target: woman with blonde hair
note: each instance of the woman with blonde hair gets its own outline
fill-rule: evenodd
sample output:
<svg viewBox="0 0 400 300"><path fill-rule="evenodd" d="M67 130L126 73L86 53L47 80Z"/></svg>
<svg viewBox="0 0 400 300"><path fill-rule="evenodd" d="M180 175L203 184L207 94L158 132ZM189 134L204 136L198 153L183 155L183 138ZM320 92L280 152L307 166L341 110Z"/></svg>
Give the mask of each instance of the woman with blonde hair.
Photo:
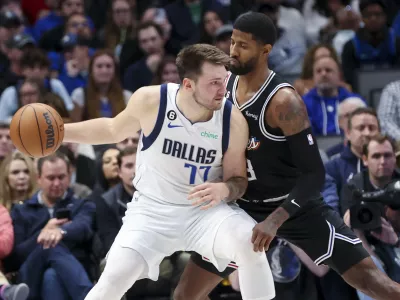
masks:
<svg viewBox="0 0 400 300"><path fill-rule="evenodd" d="M13 152L4 159L0 166L0 204L4 205L10 212L13 205L17 203L21 203L30 198L36 191L36 175L34 165L32 159L20 152Z"/></svg>

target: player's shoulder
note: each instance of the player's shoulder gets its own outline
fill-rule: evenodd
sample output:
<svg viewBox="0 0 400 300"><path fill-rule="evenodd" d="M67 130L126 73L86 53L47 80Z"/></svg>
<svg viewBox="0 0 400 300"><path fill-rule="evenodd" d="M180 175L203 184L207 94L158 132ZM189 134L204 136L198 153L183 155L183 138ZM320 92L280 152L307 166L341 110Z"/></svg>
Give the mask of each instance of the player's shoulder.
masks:
<svg viewBox="0 0 400 300"><path fill-rule="evenodd" d="M286 106L290 107L294 105L304 104L304 101L294 88L290 86L285 86L280 88L272 98L271 101L271 106Z"/></svg>
<svg viewBox="0 0 400 300"><path fill-rule="evenodd" d="M241 131L245 133L246 134L248 130L248 124L245 118L242 113L236 106L232 105L231 118L231 123L230 121L231 127L231 131L239 132Z"/></svg>
<svg viewBox="0 0 400 300"><path fill-rule="evenodd" d="M142 109L146 110L151 108L158 107L160 102L161 86L159 85L155 85L151 86L148 86L142 87L135 91L130 98L128 103L128 107L130 106L134 106L136 110L138 109Z"/></svg>

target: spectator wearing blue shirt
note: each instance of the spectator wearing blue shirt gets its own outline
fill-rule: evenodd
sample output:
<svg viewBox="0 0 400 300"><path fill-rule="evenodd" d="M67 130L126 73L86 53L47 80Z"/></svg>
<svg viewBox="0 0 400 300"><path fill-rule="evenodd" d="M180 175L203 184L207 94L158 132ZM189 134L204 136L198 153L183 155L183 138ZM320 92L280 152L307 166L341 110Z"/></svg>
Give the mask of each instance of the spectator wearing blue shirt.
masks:
<svg viewBox="0 0 400 300"><path fill-rule="evenodd" d="M75 107L73 119L78 121L101 117L113 117L123 110L128 102L132 94L131 91L123 90L119 80L116 60L112 50L98 50L92 58L89 67L89 76L87 85L83 88L78 88L74 90L71 97Z"/></svg>
<svg viewBox="0 0 400 300"><path fill-rule="evenodd" d="M344 75L346 82L353 86L355 82L355 74L358 69L387 68L400 65L400 38L396 37L395 31L387 26L387 8L386 1L382 0L361 0L359 5L364 27L359 29L356 33L355 37L346 43L343 49L342 56L342 60Z"/></svg>
<svg viewBox="0 0 400 300"><path fill-rule="evenodd" d="M316 87L303 96L303 99L306 105L313 131L315 135L341 135L340 125L339 127L338 108L339 104L347 98L352 97L356 97L361 98L361 96L350 92L346 89L340 86L340 73L338 63L331 57L322 57L315 61L313 69L313 79Z"/></svg>
<svg viewBox="0 0 400 300"><path fill-rule="evenodd" d="M65 86L69 94L70 94L77 88L85 86L87 82L90 57L89 47L90 41L83 37L71 34L64 36L62 44L65 51L71 52L71 55L65 60L64 64L61 68L58 78Z"/></svg>
<svg viewBox="0 0 400 300"><path fill-rule="evenodd" d="M25 79L35 79L43 81L44 85L48 90L61 97L68 111L73 111L74 105L67 91L61 81L57 79L48 79L49 71L49 67L50 63L45 53L39 49L25 51L20 61L21 72ZM0 121L9 121L18 108L18 84L15 86L11 86L4 90L0 98Z"/></svg>
<svg viewBox="0 0 400 300"><path fill-rule="evenodd" d="M39 41L43 34L48 31L62 24L64 20L62 14L61 6L59 1L51 1L45 0L46 4L50 9L51 11L45 16L37 20L32 30L33 35L37 42L38 41ZM65 2L64 5L66 6Z"/></svg>
<svg viewBox="0 0 400 300"><path fill-rule="evenodd" d="M15 238L14 259L21 266L19 270L19 281L26 282L30 289L30 299L41 299L46 300L61 299L70 299L83 300L93 285L89 279L88 273L84 268L89 269L90 263L89 252L91 248L89 247L93 234L93 226L95 210L94 203L75 198L68 189L69 183L69 161L62 153L56 153L38 160L38 183L40 187L40 191L22 204L14 206L11 213L14 225ZM58 275L52 280L45 280L55 274Z"/></svg>

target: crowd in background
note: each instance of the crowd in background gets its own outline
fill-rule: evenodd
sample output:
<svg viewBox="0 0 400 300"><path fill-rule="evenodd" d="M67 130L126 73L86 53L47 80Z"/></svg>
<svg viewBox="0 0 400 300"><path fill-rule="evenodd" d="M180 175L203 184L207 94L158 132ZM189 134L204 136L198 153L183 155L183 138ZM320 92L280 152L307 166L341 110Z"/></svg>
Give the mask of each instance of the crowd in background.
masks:
<svg viewBox="0 0 400 300"><path fill-rule="evenodd" d="M376 102L360 91L359 72L389 73L400 68L400 1L394 0L107 0L2 0L0 7L0 299L23 299L27 293L32 300L82 300L99 277L105 264L105 258L122 223L122 218L135 190L132 181L135 171L136 152L140 137L138 133L115 145L90 146L64 143L56 154L34 160L15 150L10 139L9 122L19 108L30 103L44 103L56 109L66 123L101 117L113 117L124 109L132 94L140 87L180 81L174 59L184 46L196 43L210 43L229 54L232 25L237 16L251 9L268 15L276 26L278 34L276 42L269 56L269 67L290 82L304 99L316 140L328 139L339 142L319 149L326 166L326 181L322 193L326 202L336 210L351 228L356 221L351 215L353 201L349 187L354 184L365 190L383 189L393 180L400 177L396 166L397 144L400 140L400 78L381 87ZM276 299L345 300L370 299L345 283L336 273L325 266L316 266L307 255L295 246L277 238L277 243L267 252L277 289ZM381 205L381 231L355 230L378 266L394 280L400 282L400 216L395 207ZM139 280L125 295L126 299L170 299L190 253L179 252L161 262L159 281ZM240 299L238 276L234 273L221 283L211 296L212 299Z"/></svg>

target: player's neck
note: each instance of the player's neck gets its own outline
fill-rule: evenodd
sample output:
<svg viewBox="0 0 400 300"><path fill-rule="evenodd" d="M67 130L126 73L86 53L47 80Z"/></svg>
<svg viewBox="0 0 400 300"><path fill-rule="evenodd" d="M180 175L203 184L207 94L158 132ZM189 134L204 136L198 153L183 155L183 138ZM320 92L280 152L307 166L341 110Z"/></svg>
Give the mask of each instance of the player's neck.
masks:
<svg viewBox="0 0 400 300"><path fill-rule="evenodd" d="M246 92L257 92L267 79L271 72L271 70L267 67L263 68L255 68L255 70L246 74L247 75L240 75L239 85L242 87L246 87Z"/></svg>
<svg viewBox="0 0 400 300"><path fill-rule="evenodd" d="M192 95L187 94L185 91L180 89L176 97L176 104L180 112L193 124L199 122L205 122L211 119L214 111L207 109L196 102Z"/></svg>

